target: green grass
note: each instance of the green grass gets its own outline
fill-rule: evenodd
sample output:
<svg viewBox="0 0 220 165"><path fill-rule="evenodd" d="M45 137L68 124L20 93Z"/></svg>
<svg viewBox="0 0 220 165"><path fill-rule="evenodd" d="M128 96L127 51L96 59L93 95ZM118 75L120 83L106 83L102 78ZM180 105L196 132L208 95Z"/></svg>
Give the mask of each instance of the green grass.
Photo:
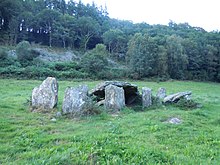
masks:
<svg viewBox="0 0 220 165"><path fill-rule="evenodd" d="M0 164L66 164L188 164L219 164L220 160L220 85L216 83L190 82L175 81L173 82L163 82L159 83L138 81L133 83L137 84L140 88L144 86L152 88L154 96L159 87L165 87L168 93L190 90L193 92L193 99L203 105L202 108L189 111L184 111L173 106L162 106L156 109L147 109L142 112L135 112L131 109L125 108L118 116L114 116L104 113L98 116L88 117L76 120L64 118L58 119L55 123L50 120L53 116L51 114L33 113L28 111L27 100L30 98L32 89L41 83L41 81L28 80L0 79ZM91 88L95 86L98 82L59 81L59 102L58 111L61 107L65 89L68 86L75 86L79 84L86 84ZM163 122L172 117L178 117L184 122L179 125L174 125Z"/></svg>

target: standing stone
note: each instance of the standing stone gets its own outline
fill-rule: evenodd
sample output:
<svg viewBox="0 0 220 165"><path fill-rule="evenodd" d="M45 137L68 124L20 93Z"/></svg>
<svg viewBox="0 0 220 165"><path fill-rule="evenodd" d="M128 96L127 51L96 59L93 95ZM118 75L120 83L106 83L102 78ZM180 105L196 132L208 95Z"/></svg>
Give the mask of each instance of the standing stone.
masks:
<svg viewBox="0 0 220 165"><path fill-rule="evenodd" d="M47 79L43 81L41 85L39 87L35 87L32 92L32 108L35 109L39 109L47 111L47 110L52 109L57 106L58 98L58 84L56 79L52 77L48 77Z"/></svg>
<svg viewBox="0 0 220 165"><path fill-rule="evenodd" d="M143 108L148 107L152 105L152 100L151 96L152 94L152 90L150 88L144 87L142 89L142 104Z"/></svg>
<svg viewBox="0 0 220 165"><path fill-rule="evenodd" d="M95 87L95 88L90 91L90 95L95 96L98 102L105 99L105 88L110 85L113 85L118 87L123 88L125 97L125 104L127 105L131 105L135 103L138 99L139 97L138 86L134 84L131 84L127 82L115 81L104 81L106 82L102 82Z"/></svg>
<svg viewBox="0 0 220 165"><path fill-rule="evenodd" d="M166 96L166 89L164 88L159 88L157 94L157 98L161 100L165 98Z"/></svg>
<svg viewBox="0 0 220 165"><path fill-rule="evenodd" d="M124 89L120 87L115 86L110 84L111 85L108 85L105 89L105 102L104 104L107 109L117 110L118 112L121 109L125 106L125 98Z"/></svg>
<svg viewBox="0 0 220 165"><path fill-rule="evenodd" d="M83 110L87 107L85 107L89 100L88 95L88 87L85 85L80 86L78 87L69 87L65 90L65 94L63 102L62 110L63 114L69 114L74 117L75 116L79 116L83 114Z"/></svg>

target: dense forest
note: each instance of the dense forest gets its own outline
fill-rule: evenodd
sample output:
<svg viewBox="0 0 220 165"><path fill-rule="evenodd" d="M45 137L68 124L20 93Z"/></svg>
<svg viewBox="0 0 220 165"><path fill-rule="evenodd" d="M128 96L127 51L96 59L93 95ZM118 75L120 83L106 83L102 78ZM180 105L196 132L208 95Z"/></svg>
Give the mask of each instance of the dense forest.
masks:
<svg viewBox="0 0 220 165"><path fill-rule="evenodd" d="M84 4L80 1L71 0L67 2L64 0L0 0L0 43L1 47L0 54L0 72L1 76L26 76L30 78L52 75L59 77L80 78L131 78L135 79L150 78L157 78L161 80L171 79L192 80L215 81L220 82L220 32L216 31L208 32L199 27L193 27L186 23L177 24L171 20L167 25L150 25L146 23L134 23L130 21L113 19L108 16L107 8L94 4ZM30 48L32 44L36 44L65 49L83 52L79 62L45 64L36 60L38 52ZM5 47L15 46L18 59L10 59L5 52ZM121 66L114 66L109 63L110 59L115 61Z"/></svg>

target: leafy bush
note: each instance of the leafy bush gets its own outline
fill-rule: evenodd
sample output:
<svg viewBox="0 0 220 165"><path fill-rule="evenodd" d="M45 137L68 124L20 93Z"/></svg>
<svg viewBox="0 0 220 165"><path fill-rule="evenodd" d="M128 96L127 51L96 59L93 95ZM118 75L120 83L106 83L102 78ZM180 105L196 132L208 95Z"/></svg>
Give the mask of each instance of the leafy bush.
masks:
<svg viewBox="0 0 220 165"><path fill-rule="evenodd" d="M68 79L72 78L70 79L75 78L84 78L88 77L88 74L86 73L75 70L71 70L69 71L63 71L57 72L57 73L56 77L61 78Z"/></svg>
<svg viewBox="0 0 220 165"><path fill-rule="evenodd" d="M23 73L23 77L30 78L45 78L51 76L51 77L56 76L56 72L48 68L44 67L43 67L30 66L26 67Z"/></svg>
<svg viewBox="0 0 220 165"><path fill-rule="evenodd" d="M22 66L26 66L31 65L31 63L35 57L36 58L40 54L36 51L32 49L31 50L31 46L30 43L26 41L23 41L19 43L16 48L16 52L18 61L20 62Z"/></svg>
<svg viewBox="0 0 220 165"><path fill-rule="evenodd" d="M0 50L0 60L1 62L7 59L8 57L8 55L6 49L1 47Z"/></svg>
<svg viewBox="0 0 220 165"><path fill-rule="evenodd" d="M22 75L23 75L24 69L25 68L20 68L20 67L15 65L11 65L3 68L0 68L0 75L3 77L16 77Z"/></svg>
<svg viewBox="0 0 220 165"><path fill-rule="evenodd" d="M106 47L102 44L98 44L95 46L97 47L92 50L86 53L85 54L82 59L80 64L82 68L85 72L90 73L91 77L97 77L97 75L104 71L107 68L108 64L107 57L106 59L107 54ZM101 75L100 77L102 77Z"/></svg>
<svg viewBox="0 0 220 165"><path fill-rule="evenodd" d="M16 60L12 58L11 59L8 55L7 49L4 47L0 47L0 67L4 67L4 68L8 66L13 64Z"/></svg>
<svg viewBox="0 0 220 165"><path fill-rule="evenodd" d="M77 63L75 62L56 62L55 64L54 62L53 68L58 71L67 71L75 69L79 69L79 67Z"/></svg>
<svg viewBox="0 0 220 165"><path fill-rule="evenodd" d="M107 78L110 79L114 79L123 78L127 78L128 72L129 72L127 68L108 68L108 70L107 75L108 73Z"/></svg>

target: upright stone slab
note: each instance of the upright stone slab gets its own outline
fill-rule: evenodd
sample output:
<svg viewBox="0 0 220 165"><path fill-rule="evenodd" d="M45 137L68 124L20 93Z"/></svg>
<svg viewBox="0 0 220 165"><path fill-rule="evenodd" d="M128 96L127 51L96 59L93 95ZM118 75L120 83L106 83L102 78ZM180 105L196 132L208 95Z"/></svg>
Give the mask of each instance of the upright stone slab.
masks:
<svg viewBox="0 0 220 165"><path fill-rule="evenodd" d="M83 111L87 102L89 101L88 94L88 87L85 85L81 85L83 86L73 87L68 87L65 91L65 95L63 101L62 110L63 114L69 114L73 117L75 116L79 116L83 114Z"/></svg>
<svg viewBox="0 0 220 165"><path fill-rule="evenodd" d="M166 89L164 88L159 88L157 93L156 97L161 100L165 98L166 96Z"/></svg>
<svg viewBox="0 0 220 165"><path fill-rule="evenodd" d="M139 94L137 85L128 83L129 82L113 81L104 81L106 82L102 82L95 87L95 88L90 91L90 95L95 96L98 102L105 99L105 88L110 85L113 85L118 87L123 88L125 97L125 104L127 105L131 105L133 104L138 100Z"/></svg>
<svg viewBox="0 0 220 165"><path fill-rule="evenodd" d="M104 104L107 109L117 110L118 111L122 109L125 105L125 98L124 89L120 87L115 86L110 84L111 85L106 86L105 89L105 102Z"/></svg>
<svg viewBox="0 0 220 165"><path fill-rule="evenodd" d="M152 99L151 94L152 96L152 90L150 88L144 87L142 89L142 106L143 108L148 107L152 105Z"/></svg>
<svg viewBox="0 0 220 165"><path fill-rule="evenodd" d="M39 109L47 111L56 107L58 100L58 84L56 79L52 77L48 77L47 79L43 81L41 85L39 87L35 87L32 92L32 106L33 110L35 109Z"/></svg>

